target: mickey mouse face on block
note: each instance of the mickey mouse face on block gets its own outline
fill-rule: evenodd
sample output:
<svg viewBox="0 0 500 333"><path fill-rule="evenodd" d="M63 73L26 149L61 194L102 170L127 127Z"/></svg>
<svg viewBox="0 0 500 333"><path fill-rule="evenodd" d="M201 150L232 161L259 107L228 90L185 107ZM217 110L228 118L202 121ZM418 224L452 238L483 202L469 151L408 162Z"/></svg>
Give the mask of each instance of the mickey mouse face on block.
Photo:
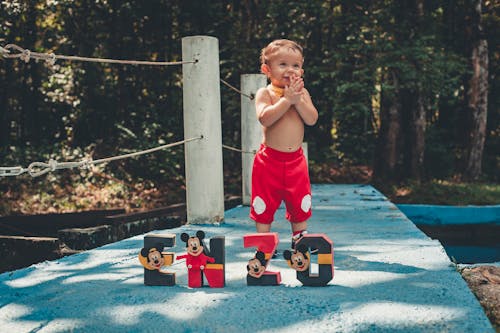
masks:
<svg viewBox="0 0 500 333"><path fill-rule="evenodd" d="M255 257L250 260L249 261L247 267L248 275L249 275L255 278L259 278L262 276L266 269L266 264L265 255L262 251L258 251L255 256Z"/></svg>
<svg viewBox="0 0 500 333"><path fill-rule="evenodd" d="M139 254L139 260L143 266L147 269L152 270L158 270L165 265L165 260L164 255L160 252L164 249L159 243L157 246L148 248L142 248Z"/></svg>
<svg viewBox="0 0 500 333"><path fill-rule="evenodd" d="M152 249L148 254L147 259L148 257L148 264L156 269L158 269L162 266L164 265L164 261L163 257L160 252L156 249Z"/></svg>
<svg viewBox="0 0 500 333"><path fill-rule="evenodd" d="M202 241L205 237L205 233L202 231L198 231L195 236L191 237L186 233L182 233L181 236L181 240L185 242L186 242L186 247L188 254L192 255L193 256L199 256L204 250L204 246Z"/></svg>
<svg viewBox="0 0 500 333"><path fill-rule="evenodd" d="M294 251L285 250L283 254L289 265L289 266L297 271L305 271L309 268L310 260L308 250L305 245L299 245L297 249Z"/></svg>

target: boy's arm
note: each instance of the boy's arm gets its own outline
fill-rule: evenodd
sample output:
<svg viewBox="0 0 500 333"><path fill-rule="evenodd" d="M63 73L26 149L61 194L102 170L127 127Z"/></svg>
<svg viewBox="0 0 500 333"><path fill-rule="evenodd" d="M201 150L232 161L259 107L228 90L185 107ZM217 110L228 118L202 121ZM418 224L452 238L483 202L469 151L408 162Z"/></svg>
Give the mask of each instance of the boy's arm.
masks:
<svg viewBox="0 0 500 333"><path fill-rule="evenodd" d="M317 122L318 118L318 112L313 103L309 93L304 87L302 90L302 95L299 102L294 105L297 111L306 125L312 126Z"/></svg>
<svg viewBox="0 0 500 333"><path fill-rule="evenodd" d="M280 98L276 104L272 104L271 97L269 91L265 88L261 88L257 91L255 99L257 118L261 124L265 127L270 127L284 115L290 108L292 104L288 100L284 98Z"/></svg>

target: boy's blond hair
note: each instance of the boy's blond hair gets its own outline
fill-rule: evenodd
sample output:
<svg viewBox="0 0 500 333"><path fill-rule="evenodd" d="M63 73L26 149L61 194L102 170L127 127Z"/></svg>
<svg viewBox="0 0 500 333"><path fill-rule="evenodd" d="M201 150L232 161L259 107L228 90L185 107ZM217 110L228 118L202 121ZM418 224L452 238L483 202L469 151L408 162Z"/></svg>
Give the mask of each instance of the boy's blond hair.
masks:
<svg viewBox="0 0 500 333"><path fill-rule="evenodd" d="M303 58L303 48L297 43L293 41L286 39L279 39L273 41L263 48L261 52L261 64L268 64L269 58L273 56L279 49L284 48L288 48L294 51L298 51Z"/></svg>

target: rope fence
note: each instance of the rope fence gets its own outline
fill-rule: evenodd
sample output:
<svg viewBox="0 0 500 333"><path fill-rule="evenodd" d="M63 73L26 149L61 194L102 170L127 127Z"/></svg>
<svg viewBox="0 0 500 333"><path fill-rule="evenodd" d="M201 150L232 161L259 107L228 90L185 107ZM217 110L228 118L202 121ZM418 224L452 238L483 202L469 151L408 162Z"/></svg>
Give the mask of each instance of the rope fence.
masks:
<svg viewBox="0 0 500 333"><path fill-rule="evenodd" d="M106 63L115 64L138 65L165 66L179 65L193 63L197 63L199 60L187 61L172 61L168 62L150 61L128 60L122 60L103 58L87 57L75 56L59 55L52 53L46 53L34 52L28 49L25 49L15 44L8 44L4 47L0 46L0 52L4 58L11 59L19 59L27 63L32 59L45 61L51 65L54 65L57 60L80 61L85 62ZM246 94L223 79L219 81L234 91L252 100L255 98L254 94ZM10 50L17 51L14 53Z"/></svg>
<svg viewBox="0 0 500 333"><path fill-rule="evenodd" d="M106 158L94 160L87 158L77 162L61 162L51 159L47 162L32 162L26 169L20 166L12 167L0 167L0 177L13 176L18 176L27 173L34 178L56 170L78 168L85 168L89 169L92 165L95 165L123 159L135 157L180 145L189 142L203 139L203 136L199 136L160 146L140 151Z"/></svg>
<svg viewBox="0 0 500 333"><path fill-rule="evenodd" d="M222 147L229 150L241 153L252 154L256 155L256 150L248 151L237 148L223 144L222 143Z"/></svg>
<svg viewBox="0 0 500 333"><path fill-rule="evenodd" d="M28 50L30 49L25 49L15 44L8 44L2 48L0 45L0 51L3 55L4 58L19 59L27 63L32 59L45 61L53 66L57 60L80 61L85 62L108 63L115 64L138 65L166 66L179 65L198 62L198 60L186 61L168 61L170 62L152 61L126 60L122 60L102 58L85 57L77 56L58 55L53 53L41 53ZM11 50L16 51L14 54Z"/></svg>
<svg viewBox="0 0 500 333"><path fill-rule="evenodd" d="M252 100L255 98L254 94L246 94L244 93L240 90L230 84L224 80L222 79L219 80L225 85L231 89L235 91L241 95L242 95Z"/></svg>
<svg viewBox="0 0 500 333"><path fill-rule="evenodd" d="M245 114L250 114L249 110L255 97L254 91L261 87L263 83L260 78L256 80L242 77L241 90L220 78L220 65L218 47L215 38L207 36L194 36L182 38L182 59L194 59L189 61L155 61L123 60L62 55L53 53L34 52L14 44L0 45L0 58L9 59L16 59L28 63L32 60L45 62L48 66L53 66L58 60L131 65L169 66L176 65L193 64L183 77L183 93L192 104L184 103L184 117L192 118L192 122L184 122L185 135L192 138L165 145L132 153L94 160L90 158L84 158L79 161L69 162L59 162L54 159L44 162L33 162L27 166L0 167L0 177L19 176L27 173L32 177L38 177L57 170L78 168L89 169L95 165L138 156L169 148L196 140L205 140L198 145L189 146L186 150L186 157L190 162L186 168L188 207L187 211L188 221L194 223L219 222L224 213L224 197L222 183L222 158L217 162L212 163L212 153L217 155L220 151L221 142L216 142L213 138L218 137L221 126L219 121L210 126L206 123L199 123L200 119L191 110L203 109L207 113L215 115L220 105L220 98L219 83L244 97L241 101ZM248 149L254 145L242 149L223 144L221 148L242 154L242 176L248 184L248 162L257 151ZM205 89L218 98L208 103L198 99L200 89ZM203 199L208 194L217 200L210 203L209 208ZM198 84L200 78L206 79L208 86ZM253 126L254 119L244 123ZM210 185L207 186L207 177L210 178ZM243 190L243 202L247 195ZM253 128L247 135L254 133ZM197 133L204 133L200 137ZM242 146L246 142L242 139Z"/></svg>
<svg viewBox="0 0 500 333"><path fill-rule="evenodd" d="M239 89L220 78L219 44L217 38L210 36L190 36L182 38L182 58L190 61L144 61L75 56L31 51L15 44L0 45L0 59L15 59L28 63L32 60L44 62L48 66L53 66L58 61L76 61L113 64L163 66L194 64L190 66L183 66L182 87L183 91L184 133L188 139L136 152L94 160L90 157L85 157L78 161L68 161L58 162L54 157L44 162L33 162L27 166L0 167L0 178L28 174L32 177L38 177L57 170L78 168L90 169L95 165L151 153L197 140L203 140L198 144L186 145L185 159L187 210L187 221L193 224L218 223L223 220L224 212L223 162L222 149L242 153L242 179L244 184L249 183L250 162L257 151L250 150L258 146L254 144L261 126L251 116L254 106L255 92L267 82L265 76L258 74L241 75L241 88ZM221 144L220 140L222 127L220 113L220 88L221 84L246 98L241 98L242 118L242 125L246 126L242 136L242 149ZM208 120L198 116L198 110L202 110L207 116ZM248 196L243 189L243 202L249 201ZM208 196L212 200L205 200Z"/></svg>

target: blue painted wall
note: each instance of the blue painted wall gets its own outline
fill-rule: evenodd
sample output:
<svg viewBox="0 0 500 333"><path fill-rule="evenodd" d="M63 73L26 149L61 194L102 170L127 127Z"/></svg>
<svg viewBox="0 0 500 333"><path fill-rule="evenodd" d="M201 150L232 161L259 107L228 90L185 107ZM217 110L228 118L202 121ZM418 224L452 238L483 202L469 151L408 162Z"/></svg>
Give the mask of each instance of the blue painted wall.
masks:
<svg viewBox="0 0 500 333"><path fill-rule="evenodd" d="M408 218L416 224L441 225L457 225L485 223L491 224L491 223L500 225L500 205L484 206L449 206L427 205L420 205L402 204L397 206Z"/></svg>

